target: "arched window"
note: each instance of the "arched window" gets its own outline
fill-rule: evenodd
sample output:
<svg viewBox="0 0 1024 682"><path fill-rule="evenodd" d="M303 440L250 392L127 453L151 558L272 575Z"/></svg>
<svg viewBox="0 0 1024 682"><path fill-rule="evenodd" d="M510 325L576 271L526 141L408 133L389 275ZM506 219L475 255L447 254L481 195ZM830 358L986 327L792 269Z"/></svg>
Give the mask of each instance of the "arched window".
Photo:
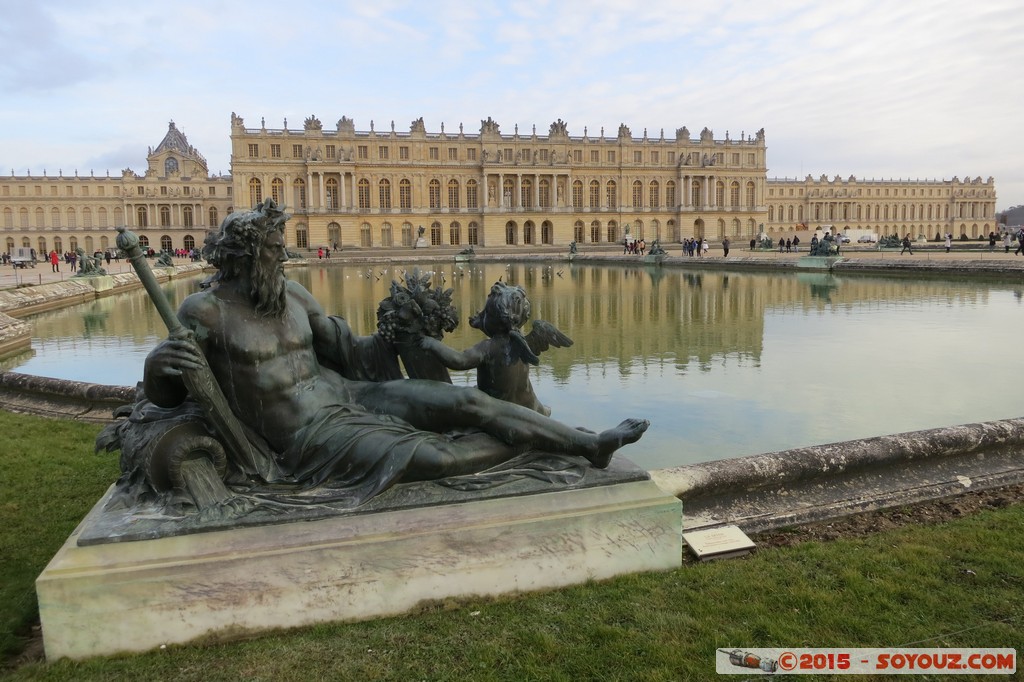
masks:
<svg viewBox="0 0 1024 682"><path fill-rule="evenodd" d="M88 207L84 207L82 215L83 215L83 227L88 228L93 228L92 210Z"/></svg>
<svg viewBox="0 0 1024 682"><path fill-rule="evenodd" d="M665 202L665 206L670 209L675 209L677 204L676 193L676 185L674 181L668 181L666 185Z"/></svg>
<svg viewBox="0 0 1024 682"><path fill-rule="evenodd" d="M429 209L438 210L441 208L441 197L440 182L436 179L432 179L429 183L428 187Z"/></svg>
<svg viewBox="0 0 1024 682"><path fill-rule="evenodd" d="M359 180L357 185L358 201L358 208L361 210L366 210L370 209L370 184L368 179L364 178Z"/></svg>
<svg viewBox="0 0 1024 682"><path fill-rule="evenodd" d="M172 244L172 238L168 235L162 235L160 239L161 249L163 251L171 251L173 247Z"/></svg>
<svg viewBox="0 0 1024 682"><path fill-rule="evenodd" d="M585 239L585 227L583 221L577 220L574 225L574 240L578 243L584 243Z"/></svg>
<svg viewBox="0 0 1024 682"><path fill-rule="evenodd" d="M649 191L649 208L660 208L660 184L655 180L650 182Z"/></svg>
<svg viewBox="0 0 1024 682"><path fill-rule="evenodd" d="M460 206L460 186L458 181L452 178L448 183L448 208L453 209L458 209Z"/></svg>
<svg viewBox="0 0 1024 682"><path fill-rule="evenodd" d="M400 210L407 211L411 209L411 193L412 195L411 186L411 182L407 179L400 180Z"/></svg>
<svg viewBox="0 0 1024 682"><path fill-rule="evenodd" d="M431 224L430 231L431 246L438 246L442 244L442 233L441 224L436 221ZM438 182L438 191L440 191L439 186Z"/></svg>
<svg viewBox="0 0 1024 682"><path fill-rule="evenodd" d="M64 252L62 239L58 236L59 237L54 237L54 242L53 247L56 252L60 255Z"/></svg>
<svg viewBox="0 0 1024 682"><path fill-rule="evenodd" d="M539 185L539 206L543 208L551 208L552 205L551 200L551 181L545 178L540 180Z"/></svg>
<svg viewBox="0 0 1024 682"><path fill-rule="evenodd" d="M392 209L391 184L388 179L381 179L379 182L379 204L381 209L388 210Z"/></svg>
<svg viewBox="0 0 1024 682"><path fill-rule="evenodd" d="M533 221L525 221L523 228L523 244L530 245L534 244L534 229L535 227Z"/></svg>
<svg viewBox="0 0 1024 682"><path fill-rule="evenodd" d="M774 222L775 218L775 209L774 205L769 205L768 210L768 218L769 222Z"/></svg>
<svg viewBox="0 0 1024 682"><path fill-rule="evenodd" d="M68 228L76 228L77 224L76 213L74 208L68 208L66 211L67 222L66 224Z"/></svg>
<svg viewBox="0 0 1024 682"><path fill-rule="evenodd" d="M662 235L660 223L657 219L651 220L651 225L653 233L655 239L661 240L663 235Z"/></svg>
<svg viewBox="0 0 1024 682"><path fill-rule="evenodd" d="M512 208L515 206L514 187L514 181L510 178L505 177L503 184L502 206L506 208Z"/></svg>
<svg viewBox="0 0 1024 682"><path fill-rule="evenodd" d="M506 225L506 245L515 245L517 242L517 226L515 222L509 221Z"/></svg>
<svg viewBox="0 0 1024 682"><path fill-rule="evenodd" d="M360 225L360 245L365 248L368 248L372 246L372 238L371 227L369 223L365 222ZM368 190L368 180L367 183L367 192Z"/></svg>
<svg viewBox="0 0 1024 682"><path fill-rule="evenodd" d="M183 237L183 248L189 251L195 250L195 238L190 234L188 234Z"/></svg>
<svg viewBox="0 0 1024 682"><path fill-rule="evenodd" d="M690 205L694 207L699 207L703 205L701 198L701 183L697 180L693 180L691 183L691 198Z"/></svg>
<svg viewBox="0 0 1024 682"><path fill-rule="evenodd" d="M296 179L293 183L293 204L298 209L306 209L306 190L305 181L301 179Z"/></svg>
<svg viewBox="0 0 1024 682"><path fill-rule="evenodd" d="M479 194L477 181L473 180L469 180L466 184L466 207L469 209L479 209Z"/></svg>
<svg viewBox="0 0 1024 682"><path fill-rule="evenodd" d="M58 208L53 208L51 211L51 227L57 228L61 227L61 216ZM38 221L37 227L44 227L42 212L41 208L37 213Z"/></svg>
<svg viewBox="0 0 1024 682"><path fill-rule="evenodd" d="M393 247L393 232L392 225L386 221L381 227L381 245L385 247Z"/></svg>
<svg viewBox="0 0 1024 682"><path fill-rule="evenodd" d="M29 212L27 208L21 208L19 211L20 222L20 226L24 228L29 228Z"/></svg>
<svg viewBox="0 0 1024 682"><path fill-rule="evenodd" d="M148 216L147 207L143 206L137 206L137 227L144 228L148 227Z"/></svg>
<svg viewBox="0 0 1024 682"><path fill-rule="evenodd" d="M474 221L469 223L468 230L468 243L473 246L480 245L479 234L479 228L478 224Z"/></svg>
<svg viewBox="0 0 1024 682"><path fill-rule="evenodd" d="M638 219L634 221L633 228L633 234L636 239L645 239L644 228L643 222Z"/></svg>
<svg viewBox="0 0 1024 682"><path fill-rule="evenodd" d="M327 206L331 211L338 211L338 178L334 177L329 177L325 183L324 181L324 193L327 200Z"/></svg>
<svg viewBox="0 0 1024 682"><path fill-rule="evenodd" d="M617 186L615 181L608 181L606 185L606 204L609 209L613 209L617 208Z"/></svg>
<svg viewBox="0 0 1024 682"><path fill-rule="evenodd" d="M730 185L730 206L737 209L740 205L740 187L739 182L733 181Z"/></svg>
<svg viewBox="0 0 1024 682"><path fill-rule="evenodd" d="M553 244L553 227L551 221L543 221L541 228L541 240L542 244Z"/></svg>
<svg viewBox="0 0 1024 682"><path fill-rule="evenodd" d="M746 201L747 207L752 209L755 208L755 186L753 182L748 182L746 185Z"/></svg>
<svg viewBox="0 0 1024 682"><path fill-rule="evenodd" d="M309 245L308 234L308 229L304 223L299 223L296 227L296 248L308 249Z"/></svg>
<svg viewBox="0 0 1024 682"><path fill-rule="evenodd" d="M271 194L273 201L279 205L283 203L284 199L284 184L282 179L275 177L271 183L272 194Z"/></svg>
<svg viewBox="0 0 1024 682"><path fill-rule="evenodd" d="M574 180L572 187L572 207L577 210L582 210L583 206L583 183L579 180Z"/></svg>
<svg viewBox="0 0 1024 682"><path fill-rule="evenodd" d="M341 238L340 225L333 221L328 224L328 240L331 248L336 248L341 242Z"/></svg>
<svg viewBox="0 0 1024 682"><path fill-rule="evenodd" d="M681 242L681 236L679 232L678 226L674 220L669 220L666 225L667 226L668 236L669 240L673 242Z"/></svg>
<svg viewBox="0 0 1024 682"><path fill-rule="evenodd" d="M600 209L600 183L596 180L592 180L589 185L589 208L594 209Z"/></svg>
<svg viewBox="0 0 1024 682"><path fill-rule="evenodd" d="M263 198L262 187L261 181L257 178L251 178L249 182L250 202L251 206L253 207L262 202Z"/></svg>
<svg viewBox="0 0 1024 682"><path fill-rule="evenodd" d="M37 244L37 254L44 255L48 253L46 237L38 237Z"/></svg>
<svg viewBox="0 0 1024 682"><path fill-rule="evenodd" d="M190 206L182 206L182 223L183 227L188 228L193 227L193 208Z"/></svg>
<svg viewBox="0 0 1024 682"><path fill-rule="evenodd" d="M599 243L601 240L601 225L599 221L596 220L591 222L590 237L590 241L593 243Z"/></svg>
<svg viewBox="0 0 1024 682"><path fill-rule="evenodd" d="M533 208L533 181L529 178L522 178L520 186L520 206L526 208Z"/></svg>
<svg viewBox="0 0 1024 682"><path fill-rule="evenodd" d="M642 208L642 200L643 188L642 184L638 179L632 183L632 208Z"/></svg>
<svg viewBox="0 0 1024 682"><path fill-rule="evenodd" d="M449 229L449 243L454 246L461 244L461 225L457 222L451 222Z"/></svg>
<svg viewBox="0 0 1024 682"><path fill-rule="evenodd" d="M14 214L11 208L5 206L4 211L4 227L10 229L14 229ZM13 246L12 245L8 248L8 253Z"/></svg>
<svg viewBox="0 0 1024 682"><path fill-rule="evenodd" d="M413 245L412 226L408 221L402 224L401 233L401 240L402 246L408 247Z"/></svg>
<svg viewBox="0 0 1024 682"><path fill-rule="evenodd" d="M617 225L615 221L609 221L607 228L607 242L614 243L618 241L618 236Z"/></svg>
<svg viewBox="0 0 1024 682"><path fill-rule="evenodd" d="M116 207L114 210L114 226L124 226L125 224L123 212L121 207Z"/></svg>
<svg viewBox="0 0 1024 682"><path fill-rule="evenodd" d="M159 210L160 218L160 227L169 227L171 224L171 211L169 206L160 206Z"/></svg>
<svg viewBox="0 0 1024 682"><path fill-rule="evenodd" d="M218 227L219 223L218 212L217 208L211 206L208 211L209 217L209 221L208 226L212 228Z"/></svg>
<svg viewBox="0 0 1024 682"><path fill-rule="evenodd" d="M717 207L721 207L725 206L725 184L721 181L717 181L715 185L714 205Z"/></svg>

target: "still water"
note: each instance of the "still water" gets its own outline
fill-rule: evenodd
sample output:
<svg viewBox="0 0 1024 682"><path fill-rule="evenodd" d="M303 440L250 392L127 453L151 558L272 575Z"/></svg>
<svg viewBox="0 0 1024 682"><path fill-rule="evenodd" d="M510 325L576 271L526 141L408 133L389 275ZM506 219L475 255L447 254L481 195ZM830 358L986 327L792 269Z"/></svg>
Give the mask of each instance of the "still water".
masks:
<svg viewBox="0 0 1024 682"><path fill-rule="evenodd" d="M533 317L552 322L576 341L571 348L549 350L531 372L537 396L564 422L601 430L628 416L648 417L653 424L641 442L624 453L646 468L658 468L911 430L1022 416L1018 350L1024 331L1024 288L1020 284L895 278L837 277L822 273L779 273L693 272L649 266L571 266L567 264L445 264L419 266L434 273L434 284L452 288L463 324L444 340L455 348L465 348L484 338L465 319L482 306L490 287L498 278L525 287L533 302ZM32 352L7 361L5 367L19 372L98 383L133 386L141 377L145 354L167 333L142 290L116 297L36 316ZM380 264L291 269L288 274L312 291L328 312L345 317L359 334L373 331L377 302L386 295L390 281L411 265ZM169 284L164 291L175 306L197 287L199 279ZM456 384L475 385L475 372L452 372Z"/></svg>

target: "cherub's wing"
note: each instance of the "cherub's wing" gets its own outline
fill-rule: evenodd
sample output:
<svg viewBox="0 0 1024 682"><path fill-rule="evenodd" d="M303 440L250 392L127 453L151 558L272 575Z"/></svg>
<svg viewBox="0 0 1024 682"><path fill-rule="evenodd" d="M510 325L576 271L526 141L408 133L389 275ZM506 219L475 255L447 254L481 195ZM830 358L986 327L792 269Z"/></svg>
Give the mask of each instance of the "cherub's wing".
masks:
<svg viewBox="0 0 1024 682"><path fill-rule="evenodd" d="M573 340L559 330L552 324L543 320L534 320L532 326L531 332L525 337L532 351L536 354L546 351L550 346L559 347L568 347L573 345Z"/></svg>

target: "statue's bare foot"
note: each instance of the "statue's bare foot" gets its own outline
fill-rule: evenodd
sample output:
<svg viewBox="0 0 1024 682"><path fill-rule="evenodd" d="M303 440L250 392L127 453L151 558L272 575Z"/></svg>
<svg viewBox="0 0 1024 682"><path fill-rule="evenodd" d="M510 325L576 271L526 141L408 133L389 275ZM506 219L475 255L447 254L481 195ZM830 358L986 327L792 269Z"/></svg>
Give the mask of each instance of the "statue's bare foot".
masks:
<svg viewBox="0 0 1024 682"><path fill-rule="evenodd" d="M617 427L604 431L598 434L597 454L587 458L595 468L603 469L607 468L615 451L625 445L638 441L650 425L649 420L631 418L623 421Z"/></svg>

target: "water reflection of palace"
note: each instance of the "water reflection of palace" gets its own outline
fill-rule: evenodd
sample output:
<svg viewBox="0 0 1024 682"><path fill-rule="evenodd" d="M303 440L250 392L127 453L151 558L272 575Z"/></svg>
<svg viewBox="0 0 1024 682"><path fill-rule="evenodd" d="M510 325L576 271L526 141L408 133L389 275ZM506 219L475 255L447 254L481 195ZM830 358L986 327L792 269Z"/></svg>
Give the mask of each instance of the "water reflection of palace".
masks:
<svg viewBox="0 0 1024 682"><path fill-rule="evenodd" d="M605 363L617 366L626 374L633 363L661 362L705 367L716 357L748 357L758 361L762 353L765 316L790 310L813 311L832 305L867 310L897 302L932 300L960 305L984 304L990 295L987 286L952 286L945 280L919 280L866 277L836 277L826 273L757 274L647 266L584 266L564 264L461 264L439 263L420 267L434 273L435 286L451 287L461 326L445 340L454 347L465 348L483 339L481 332L469 327L467 317L481 308L493 283L499 279L525 287L533 304L532 318L550 321L574 338L574 347L549 351L541 362L564 380L574 366ZM151 345L167 333L145 291L139 290L69 308L32 316L35 337L55 343L60 352L75 353L101 337L109 352ZM377 304L408 265L374 264L290 269L288 275L308 288L330 314L343 315L359 335L375 330ZM164 292L174 307L197 288L201 278L165 284Z"/></svg>

